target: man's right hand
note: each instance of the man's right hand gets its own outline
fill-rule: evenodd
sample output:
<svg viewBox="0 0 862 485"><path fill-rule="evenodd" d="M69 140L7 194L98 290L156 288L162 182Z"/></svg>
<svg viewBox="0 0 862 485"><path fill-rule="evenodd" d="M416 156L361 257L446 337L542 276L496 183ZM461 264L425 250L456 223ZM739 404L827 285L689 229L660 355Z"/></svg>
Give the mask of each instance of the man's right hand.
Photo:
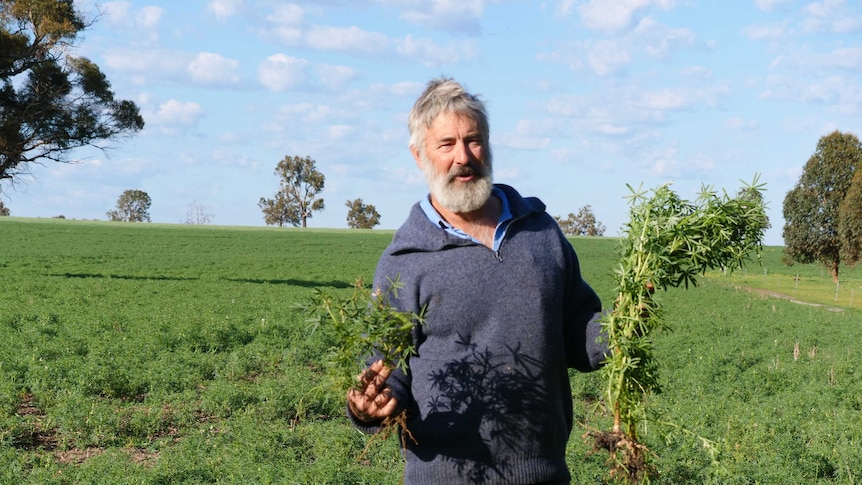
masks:
<svg viewBox="0 0 862 485"><path fill-rule="evenodd" d="M391 390L386 384L391 371L381 360L374 363L359 376L360 386L349 390L347 394L347 401L351 412L361 421L369 423L383 419L393 414L397 407L397 399L392 395Z"/></svg>

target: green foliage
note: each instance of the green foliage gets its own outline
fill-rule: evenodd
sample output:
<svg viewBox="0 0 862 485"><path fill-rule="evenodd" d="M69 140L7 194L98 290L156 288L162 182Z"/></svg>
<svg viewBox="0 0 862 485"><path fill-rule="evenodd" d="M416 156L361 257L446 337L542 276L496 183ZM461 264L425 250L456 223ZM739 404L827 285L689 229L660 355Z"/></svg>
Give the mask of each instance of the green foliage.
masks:
<svg viewBox="0 0 862 485"><path fill-rule="evenodd" d="M119 197L116 204L116 208L107 212L108 219L112 221L137 222L150 222L149 208L152 202L150 197L146 192L139 190L126 190Z"/></svg>
<svg viewBox="0 0 862 485"><path fill-rule="evenodd" d="M0 300L0 483L211 483L366 484L399 483L404 469L398 440L377 441L362 461L357 460L370 439L354 430L344 416L345 399L315 399L316 390L328 383L323 361L335 343L332 331L310 331L306 318L295 309L318 287L343 300L352 296L357 277L369 282L379 255L392 239L392 231L310 230L302 231L186 225L132 224L46 219L0 218L0 269L4 277ZM655 340L655 360L662 364L658 380L663 392L647 397L655 428L667 417L694 432L650 433L643 435L662 471L655 481L662 484L857 483L862 475L862 371L862 356L858 351L860 310L838 312L736 289L738 281L716 271L688 290L672 288L653 296L666 308L665 324L675 330ZM609 269L618 261L617 238L571 237L585 277L608 304L615 298L617 281ZM603 375L571 372L574 420L590 428L609 429L613 418L595 404L604 393ZM591 444L571 438L566 456L574 483L600 483L607 477L606 455L590 454ZM781 266L781 247L767 247L763 257L771 276L815 278L824 270L815 265ZM845 270L842 284L858 289L862 282L860 267ZM708 437L717 451L716 462L695 436ZM747 274L764 279L762 267Z"/></svg>
<svg viewBox="0 0 862 485"><path fill-rule="evenodd" d="M274 173L280 180L280 189L272 199L261 198L258 204L262 211L266 225L277 225L281 227L287 224L306 227L308 218L312 217L313 212L324 209L324 199L315 197L323 190L325 183L325 176L316 169L316 162L309 157L287 156L278 163Z"/></svg>
<svg viewBox="0 0 862 485"><path fill-rule="evenodd" d="M850 191L858 167L862 165L862 144L855 135L836 131L819 139L815 153L809 158L797 183L786 195L783 204L785 223L782 234L784 238L786 255L790 261L805 263L820 262L831 270L834 280L838 282L838 270L842 254L854 261L858 258L858 236L862 222L862 210L859 205L861 188L856 187ZM849 191L853 200L844 203Z"/></svg>
<svg viewBox="0 0 862 485"><path fill-rule="evenodd" d="M380 215L377 211L375 206L371 204L365 204L360 197L351 201L346 201L345 205L348 207L347 220L348 227L353 228L371 229L380 224Z"/></svg>
<svg viewBox="0 0 862 485"><path fill-rule="evenodd" d="M856 172L839 208L838 232L840 239L840 258L846 264L853 265L862 260L862 159L860 159Z"/></svg>
<svg viewBox="0 0 862 485"><path fill-rule="evenodd" d="M761 250L763 232L768 224L761 196L730 198L726 193L721 196L705 186L694 203L682 199L665 184L652 191L652 197L632 189L630 216L620 248L620 263L615 273L618 284L615 307L602 323L611 353L601 370L606 382L605 401L613 410L614 420L612 433L595 433L597 446L608 449L614 461L612 475L632 481L649 480L648 451L640 444L639 430L646 426L647 416L644 402L647 395L660 389L651 333L666 326L661 307L651 296L655 288L662 288L696 285L698 276L710 269L734 270L743 266L752 252ZM756 179L742 193L758 192L762 190Z"/></svg>
<svg viewBox="0 0 862 485"><path fill-rule="evenodd" d="M144 122L136 105L129 100L115 100L108 81L97 65L85 58L68 55L76 46L76 36L88 26L74 7L74 2L66 0L3 0L0 4L0 112L4 113L0 121L0 180L13 180L28 172L29 163L47 160L68 163L67 154L73 149L86 146L99 146L100 142L133 134L143 128Z"/></svg>
<svg viewBox="0 0 862 485"><path fill-rule="evenodd" d="M580 209L577 215L570 212L565 220L558 216L553 216L556 221L565 235L572 236L602 236L607 228L598 221L593 213L590 205L586 205Z"/></svg>
<svg viewBox="0 0 862 485"><path fill-rule="evenodd" d="M413 338L414 326L424 324L424 311L418 314L397 311L390 304L390 297L397 297L397 291L404 285L397 281L391 282L388 292L371 294L360 279L355 283L353 294L344 300L317 288L307 303L299 306L310 318L315 331L319 330L328 333L333 344L322 361L330 381L327 391L331 400L344 400L348 388L362 389L357 378L373 360L382 360L385 366L407 373L409 358L417 353ZM377 435L384 441L400 425L402 429L402 440L409 436L405 420L406 416L403 412L382 421L382 432Z"/></svg>

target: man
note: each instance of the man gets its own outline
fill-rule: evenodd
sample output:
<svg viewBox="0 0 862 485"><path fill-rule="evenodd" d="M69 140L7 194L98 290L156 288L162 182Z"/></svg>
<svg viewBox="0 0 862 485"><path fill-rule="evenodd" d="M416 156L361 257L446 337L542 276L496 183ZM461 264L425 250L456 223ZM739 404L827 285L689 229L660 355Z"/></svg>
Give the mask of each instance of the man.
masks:
<svg viewBox="0 0 862 485"><path fill-rule="evenodd" d="M348 392L348 414L358 428L370 434L378 430L383 420L406 410L405 484L498 483L526 484L569 483L570 475L565 462L565 448L573 424L571 397L567 367L585 371L598 369L607 348L597 342L601 304L595 292L583 281L575 252L539 199L522 197L512 187L492 184L492 163L487 115L482 101L450 78L432 80L409 113L410 149L429 184L430 195L413 206L411 212L380 259L374 278L374 291L389 295L389 304L401 311L419 314L424 308L425 324L415 326L413 337L418 353L409 360L409 372L392 371L377 361L361 377L363 389ZM396 293L386 293L394 280L403 285Z"/></svg>

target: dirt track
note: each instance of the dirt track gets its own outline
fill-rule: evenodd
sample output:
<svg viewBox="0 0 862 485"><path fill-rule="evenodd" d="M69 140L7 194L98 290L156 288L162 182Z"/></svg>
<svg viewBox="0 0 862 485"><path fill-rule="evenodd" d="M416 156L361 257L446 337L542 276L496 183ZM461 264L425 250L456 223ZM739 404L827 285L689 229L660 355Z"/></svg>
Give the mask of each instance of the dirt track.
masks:
<svg viewBox="0 0 862 485"><path fill-rule="evenodd" d="M797 304L818 307L822 307L829 311L836 312L843 312L844 308L832 307L817 303L813 303L800 300L785 294L780 293L773 291L749 287L744 286L734 285L734 288L738 290L744 290L750 293L753 293L769 297L780 298Z"/></svg>

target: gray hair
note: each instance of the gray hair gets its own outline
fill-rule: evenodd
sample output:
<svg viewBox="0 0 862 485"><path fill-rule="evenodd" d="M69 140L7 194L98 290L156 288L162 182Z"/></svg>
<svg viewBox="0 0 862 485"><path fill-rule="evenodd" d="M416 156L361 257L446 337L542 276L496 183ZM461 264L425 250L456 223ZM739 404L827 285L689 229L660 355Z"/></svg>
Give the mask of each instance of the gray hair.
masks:
<svg viewBox="0 0 862 485"><path fill-rule="evenodd" d="M491 153L489 141L489 125L485 106L478 96L467 92L460 84L451 78L441 77L430 81L425 90L416 101L408 117L408 127L410 134L409 146L424 154L424 144L426 130L441 113L450 112L465 116L473 120L477 124L483 144L483 151L487 160L491 161Z"/></svg>

